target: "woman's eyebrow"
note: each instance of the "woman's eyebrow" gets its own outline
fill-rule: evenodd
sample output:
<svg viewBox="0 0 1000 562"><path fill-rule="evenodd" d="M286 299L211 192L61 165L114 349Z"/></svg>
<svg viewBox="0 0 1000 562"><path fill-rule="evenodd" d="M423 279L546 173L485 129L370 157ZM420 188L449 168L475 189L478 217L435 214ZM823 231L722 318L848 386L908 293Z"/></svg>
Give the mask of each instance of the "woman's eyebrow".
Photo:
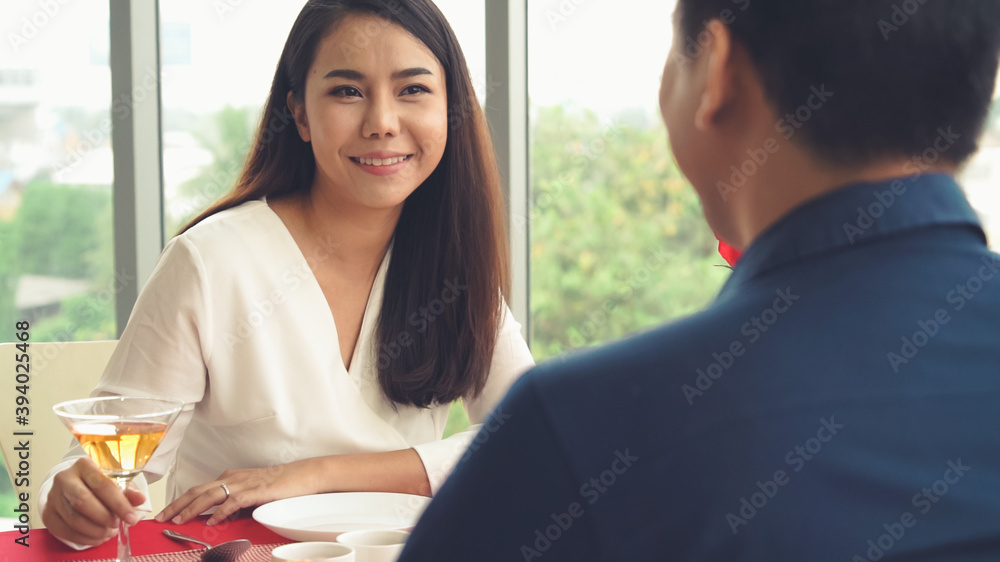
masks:
<svg viewBox="0 0 1000 562"><path fill-rule="evenodd" d="M361 81L365 79L365 75L359 71L348 69L336 69L327 73L323 79L338 78L342 78L350 80ZM419 67L414 67L397 71L392 74L392 80L410 78L423 75L433 75L433 72L425 68Z"/></svg>
<svg viewBox="0 0 1000 562"><path fill-rule="evenodd" d="M393 73L392 77L394 80L410 78L423 75L433 75L433 73L428 69L420 67L415 67L397 71Z"/></svg>

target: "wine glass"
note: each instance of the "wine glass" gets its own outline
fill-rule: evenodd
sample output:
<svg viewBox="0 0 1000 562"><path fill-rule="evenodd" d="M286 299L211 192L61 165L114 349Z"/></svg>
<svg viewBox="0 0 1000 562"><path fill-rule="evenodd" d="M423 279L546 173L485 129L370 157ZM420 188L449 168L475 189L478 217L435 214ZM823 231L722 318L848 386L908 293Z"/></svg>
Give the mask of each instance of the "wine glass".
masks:
<svg viewBox="0 0 1000 562"><path fill-rule="evenodd" d="M115 396L109 397L80 399L56 404L52 409L78 440L85 451L107 476L114 480L123 493L133 478L141 472L184 405L183 401L172 399ZM132 562L127 523L121 518L119 526L117 562Z"/></svg>

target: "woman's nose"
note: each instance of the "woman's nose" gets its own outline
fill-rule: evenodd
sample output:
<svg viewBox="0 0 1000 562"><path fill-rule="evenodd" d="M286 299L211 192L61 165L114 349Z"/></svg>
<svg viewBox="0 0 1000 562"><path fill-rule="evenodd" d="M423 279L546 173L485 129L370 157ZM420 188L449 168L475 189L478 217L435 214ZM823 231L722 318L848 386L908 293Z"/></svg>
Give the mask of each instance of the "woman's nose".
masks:
<svg viewBox="0 0 1000 562"><path fill-rule="evenodd" d="M399 117L395 100L387 96L374 96L369 103L362 128L362 134L367 138L377 138L387 136L396 136L399 132Z"/></svg>

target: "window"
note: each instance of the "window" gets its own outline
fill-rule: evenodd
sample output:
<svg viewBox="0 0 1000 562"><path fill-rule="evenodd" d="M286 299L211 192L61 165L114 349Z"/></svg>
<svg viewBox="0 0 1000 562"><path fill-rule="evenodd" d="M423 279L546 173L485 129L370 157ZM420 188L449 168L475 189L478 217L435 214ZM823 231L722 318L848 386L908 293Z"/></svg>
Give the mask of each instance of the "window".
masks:
<svg viewBox="0 0 1000 562"><path fill-rule="evenodd" d="M5 22L4 44L0 48L0 342L14 342L14 322L29 321L31 342L111 339L115 337L114 296L117 285L113 267L111 186L113 179L111 138L112 100L108 58L109 20L108 3L7 2L0 5L0 21ZM0 518L12 518L16 505L9 477L0 467ZM114 103L118 111L128 111L127 103ZM0 524L0 532L10 527Z"/></svg>
<svg viewBox="0 0 1000 562"><path fill-rule="evenodd" d="M160 39L164 181L164 235L168 240L185 224L231 188L242 168L262 108L267 98L275 69L288 32L305 1L259 4L192 0L160 2Z"/></svg>
<svg viewBox="0 0 1000 562"><path fill-rule="evenodd" d="M487 90L491 86L487 81L485 67L485 42L484 38L485 18L485 0L478 1L460 0L433 0L447 19L454 31L462 48L480 104L484 104Z"/></svg>
<svg viewBox="0 0 1000 562"><path fill-rule="evenodd" d="M980 142L980 150L970 160L960 174L959 179L971 203L979 215L993 251L1000 251L1000 193L997 188L1000 183L1000 83L998 84L991 111L988 118L985 132Z"/></svg>
<svg viewBox="0 0 1000 562"><path fill-rule="evenodd" d="M528 0L530 183L529 187L531 346L536 359L541 360L575 348L609 341L700 309L712 299L729 273L716 252L716 241L704 221L696 195L671 158L657 104L660 74L672 39L671 16L675 1L623 0L611 3ZM1000 246L1000 123L1000 89L979 151L959 177L983 222L995 250ZM627 47L636 38L641 38L641 48Z"/></svg>
<svg viewBox="0 0 1000 562"><path fill-rule="evenodd" d="M115 338L114 295L117 284L113 267L111 186L113 179L111 136L112 114L111 86L108 59L109 13L107 4L38 3L18 2L0 6L0 20L12 23L0 53L0 327L0 341L12 342L14 321L29 321L31 341L67 341ZM115 103L116 110L129 111L126 103Z"/></svg>
<svg viewBox="0 0 1000 562"><path fill-rule="evenodd" d="M670 26L673 2L622 0L613 3L528 0L530 191L529 195L531 340L533 353L538 361L571 349L612 340L702 308L713 298L729 273L716 251L716 240L705 223L696 194L674 165L658 109L659 80L671 41ZM627 48L635 37L642 37L642 48Z"/></svg>

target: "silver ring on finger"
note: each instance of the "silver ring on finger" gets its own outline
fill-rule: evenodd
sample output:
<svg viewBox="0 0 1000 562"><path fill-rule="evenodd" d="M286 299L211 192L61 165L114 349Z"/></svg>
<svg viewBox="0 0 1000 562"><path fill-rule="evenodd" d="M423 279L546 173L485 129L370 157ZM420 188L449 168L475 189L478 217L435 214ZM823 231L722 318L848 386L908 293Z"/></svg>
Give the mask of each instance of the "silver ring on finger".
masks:
<svg viewBox="0 0 1000 562"><path fill-rule="evenodd" d="M220 486L224 491L226 495L226 499L227 501L230 497L230 491L225 483L220 483Z"/></svg>

